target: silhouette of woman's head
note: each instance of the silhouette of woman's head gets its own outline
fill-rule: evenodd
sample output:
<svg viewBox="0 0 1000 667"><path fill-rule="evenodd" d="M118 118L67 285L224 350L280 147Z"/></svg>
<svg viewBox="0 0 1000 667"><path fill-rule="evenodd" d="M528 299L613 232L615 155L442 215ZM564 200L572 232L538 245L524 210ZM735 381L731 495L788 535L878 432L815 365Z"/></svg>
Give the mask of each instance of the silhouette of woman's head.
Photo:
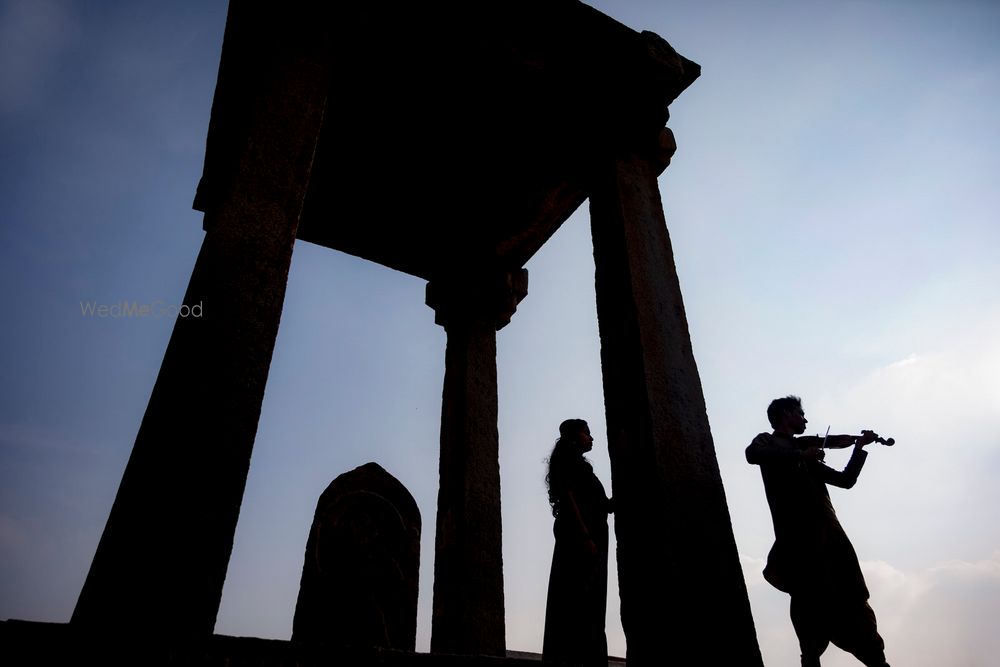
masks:
<svg viewBox="0 0 1000 667"><path fill-rule="evenodd" d="M589 440L588 444L592 444L592 440L587 422L582 419L567 419L561 423L559 429L560 437L557 443L557 447L564 441L568 444L580 444L582 440ZM588 451L590 447L586 447L583 451Z"/></svg>
<svg viewBox="0 0 1000 667"><path fill-rule="evenodd" d="M573 467L575 461L581 461L585 465L589 465L583 457L584 453L591 450L593 441L587 422L582 419L567 419L560 424L559 429L560 437L556 442L548 461L548 468L545 480L547 485L549 501L554 516L558 515L560 498L562 494L569 468Z"/></svg>

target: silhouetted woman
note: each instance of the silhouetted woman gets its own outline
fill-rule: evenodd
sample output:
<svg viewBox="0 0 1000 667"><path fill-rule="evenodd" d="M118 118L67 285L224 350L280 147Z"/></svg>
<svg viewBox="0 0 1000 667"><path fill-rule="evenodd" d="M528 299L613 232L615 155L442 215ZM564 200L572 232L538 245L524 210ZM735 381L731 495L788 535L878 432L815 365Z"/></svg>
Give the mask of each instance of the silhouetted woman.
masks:
<svg viewBox="0 0 1000 667"><path fill-rule="evenodd" d="M559 425L560 436L550 456L546 481L554 522L555 545L549 583L544 630L543 658L546 662L571 665L607 665L607 643L605 631L608 555L608 515L612 510L612 505L590 464L582 455L592 449L593 441L586 420L570 419Z"/></svg>

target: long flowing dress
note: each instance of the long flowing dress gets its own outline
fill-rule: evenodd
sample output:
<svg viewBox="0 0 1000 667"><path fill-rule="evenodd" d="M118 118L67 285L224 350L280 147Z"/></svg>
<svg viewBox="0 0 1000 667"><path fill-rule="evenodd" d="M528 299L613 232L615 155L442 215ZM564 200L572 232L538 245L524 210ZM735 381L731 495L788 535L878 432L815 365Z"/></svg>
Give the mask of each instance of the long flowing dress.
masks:
<svg viewBox="0 0 1000 667"><path fill-rule="evenodd" d="M550 469L550 482L557 495L557 514L554 524L555 544L548 590L543 643L543 658L547 663L606 667L608 651L605 629L608 565L608 517L610 502L602 485L588 461L581 456L571 456ZM567 499L570 493L580 511L581 525ZM591 538L597 547L596 554L591 554L585 543Z"/></svg>

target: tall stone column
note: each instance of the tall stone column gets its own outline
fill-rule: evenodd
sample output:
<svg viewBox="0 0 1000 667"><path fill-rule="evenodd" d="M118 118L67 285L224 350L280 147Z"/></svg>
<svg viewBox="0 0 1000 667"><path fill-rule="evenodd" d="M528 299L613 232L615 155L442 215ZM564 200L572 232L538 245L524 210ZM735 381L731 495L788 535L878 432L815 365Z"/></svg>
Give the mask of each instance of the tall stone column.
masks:
<svg viewBox="0 0 1000 667"><path fill-rule="evenodd" d="M431 651L437 653L504 656L505 636L500 493L496 351L496 331L508 323L518 303L527 293L527 272L523 270L485 277L463 277L453 281L428 283L427 302L436 312L436 322L445 327L447 334L446 363L443 397L432 624Z"/></svg>
<svg viewBox="0 0 1000 667"><path fill-rule="evenodd" d="M667 164L674 148L672 134L664 129L657 147L607 160L595 169L591 206L602 366L613 488L622 620L627 642L627 659L630 665L699 664L761 665L762 663L715 452L657 184L657 176Z"/></svg>
<svg viewBox="0 0 1000 667"><path fill-rule="evenodd" d="M212 634L227 570L282 307L292 250L323 114L328 85L325 67L308 58L290 57L255 72L250 108L244 109L244 143L237 148L227 184L206 209L205 227L207 232L183 301L194 312L177 320L106 527L72 617L72 625L96 632L167 633L184 636Z"/></svg>

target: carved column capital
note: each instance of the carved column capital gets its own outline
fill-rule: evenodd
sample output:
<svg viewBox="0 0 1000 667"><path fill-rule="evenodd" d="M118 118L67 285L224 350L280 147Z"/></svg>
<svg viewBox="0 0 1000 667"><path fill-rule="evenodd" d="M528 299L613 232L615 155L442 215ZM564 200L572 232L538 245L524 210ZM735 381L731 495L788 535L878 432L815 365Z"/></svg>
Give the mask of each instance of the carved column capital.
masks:
<svg viewBox="0 0 1000 667"><path fill-rule="evenodd" d="M498 271L481 274L460 274L430 281L426 289L426 304L435 311L435 322L446 328L475 319L487 319L499 330L509 323L520 301L527 295L528 271L522 268L511 271Z"/></svg>

